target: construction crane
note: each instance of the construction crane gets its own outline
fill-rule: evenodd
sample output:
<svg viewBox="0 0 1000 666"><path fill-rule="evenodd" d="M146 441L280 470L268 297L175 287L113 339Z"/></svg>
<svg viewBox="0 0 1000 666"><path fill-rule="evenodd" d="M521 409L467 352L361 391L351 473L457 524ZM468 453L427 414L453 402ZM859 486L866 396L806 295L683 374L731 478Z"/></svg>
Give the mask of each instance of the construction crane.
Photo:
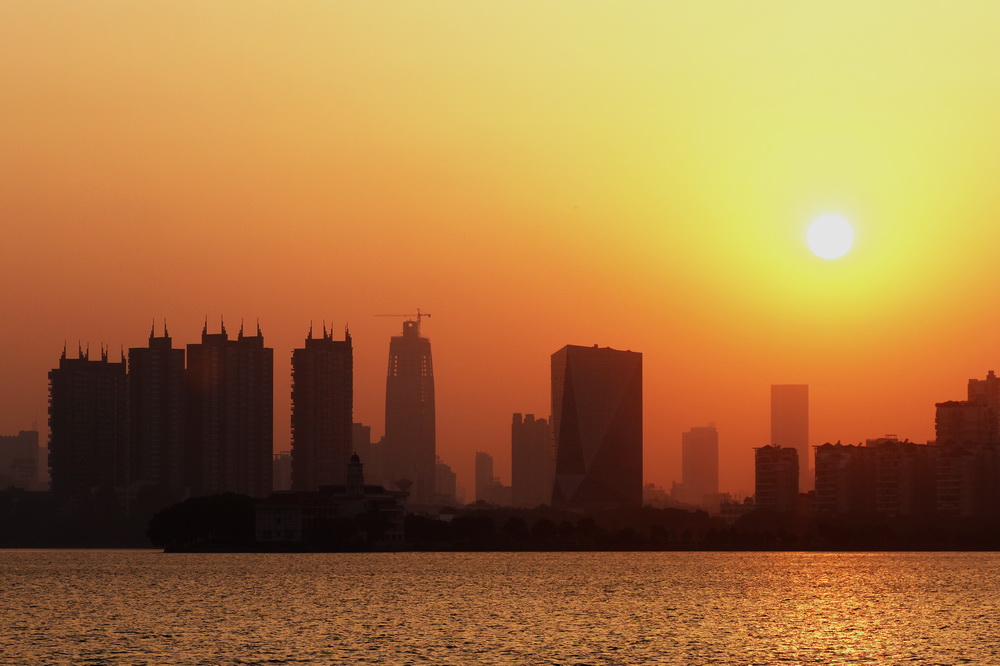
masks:
<svg viewBox="0 0 1000 666"><path fill-rule="evenodd" d="M417 333L419 336L420 330L420 320L424 317L430 318L432 314L423 312L418 307L415 314L379 314L373 315L379 317L403 317L412 320L415 318L417 325Z"/></svg>

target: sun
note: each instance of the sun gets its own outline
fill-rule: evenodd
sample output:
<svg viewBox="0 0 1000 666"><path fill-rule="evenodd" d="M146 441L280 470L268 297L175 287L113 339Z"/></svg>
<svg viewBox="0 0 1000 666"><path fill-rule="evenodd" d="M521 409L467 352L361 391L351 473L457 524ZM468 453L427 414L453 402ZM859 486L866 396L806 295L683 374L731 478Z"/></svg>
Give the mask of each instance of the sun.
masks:
<svg viewBox="0 0 1000 666"><path fill-rule="evenodd" d="M854 240L854 232L849 222L844 218L835 214L824 214L811 222L806 233L807 244L812 252L819 257L828 260L837 259L845 255L852 247Z"/></svg>

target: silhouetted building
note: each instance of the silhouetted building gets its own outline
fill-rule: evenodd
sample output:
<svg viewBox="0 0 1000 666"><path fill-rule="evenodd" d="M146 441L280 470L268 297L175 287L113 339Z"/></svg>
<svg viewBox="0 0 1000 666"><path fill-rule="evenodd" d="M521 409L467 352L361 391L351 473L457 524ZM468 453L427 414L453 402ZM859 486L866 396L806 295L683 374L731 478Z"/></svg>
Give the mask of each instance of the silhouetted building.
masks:
<svg viewBox="0 0 1000 666"><path fill-rule="evenodd" d="M273 349L265 347L259 326L255 335L245 335L242 326L236 340L229 339L224 326L219 334L209 334L205 325L201 344L188 344L187 395L188 471L193 494L202 495L230 492L262 497L271 492L273 459Z"/></svg>
<svg viewBox="0 0 1000 666"><path fill-rule="evenodd" d="M797 449L793 447L765 446L755 448L755 505L759 508L766 508L786 512L797 511L799 488L799 462Z"/></svg>
<svg viewBox="0 0 1000 666"><path fill-rule="evenodd" d="M927 515L933 510L935 499L934 447L907 441L900 441L894 436L888 435L882 438L867 440L866 446L875 449L876 486L875 491L875 509L877 513L891 517L921 515Z"/></svg>
<svg viewBox="0 0 1000 666"><path fill-rule="evenodd" d="M555 442L556 462L552 506L588 508L624 505L641 506L642 499L642 357L640 353L605 348L568 345L551 355L552 396L552 424Z"/></svg>
<svg viewBox="0 0 1000 666"><path fill-rule="evenodd" d="M387 472L401 488L400 480L410 480L411 501L416 504L431 503L434 494L436 449L435 440L435 406L433 372L430 341L420 335L419 321L404 321L402 335L391 337L386 387L385 435Z"/></svg>
<svg viewBox="0 0 1000 666"><path fill-rule="evenodd" d="M128 457L130 485L145 487L148 492L153 492L161 507L182 500L187 490L185 438L185 353L183 349L174 349L165 325L163 335L158 338L151 329L147 348L130 348L128 356L129 434L129 448Z"/></svg>
<svg viewBox="0 0 1000 666"><path fill-rule="evenodd" d="M344 482L346 465L353 451L352 411L353 407L353 352L350 334L346 332L344 341L335 341L324 325L322 336L314 339L311 328L304 347L292 352L292 488L299 491L316 490L321 486Z"/></svg>
<svg viewBox="0 0 1000 666"><path fill-rule="evenodd" d="M345 483L321 486L317 491L275 492L256 506L256 541L263 543L311 543L320 547L365 546L377 546L388 547L401 545L404 540L404 521L407 492L386 490L382 485L366 484L360 458L353 454L349 460L345 476Z"/></svg>
<svg viewBox="0 0 1000 666"><path fill-rule="evenodd" d="M876 510L876 448L862 446L825 443L821 446L815 447L815 490L813 506L816 514L868 513Z"/></svg>
<svg viewBox="0 0 1000 666"><path fill-rule="evenodd" d="M476 500L485 503L498 506L509 506L511 502L511 487L504 485L494 473L493 458L490 454L483 452L477 452L475 459L475 476Z"/></svg>
<svg viewBox="0 0 1000 666"><path fill-rule="evenodd" d="M799 488L804 491L812 487L812 479L810 473L810 453L808 427L808 385L771 385L771 444L775 446L795 448L798 452L799 466Z"/></svg>
<svg viewBox="0 0 1000 666"><path fill-rule="evenodd" d="M963 517L976 517L982 519L995 520L1000 512L1000 448L992 444L978 444L968 443L933 447L935 482L935 508L940 515Z"/></svg>
<svg viewBox="0 0 1000 666"><path fill-rule="evenodd" d="M89 352L80 352L77 359L67 358L65 348L57 368L50 371L49 436L51 487L53 494L60 497L81 498L98 496L113 497L116 491L126 485L128 476L127 383L125 358L115 362L109 362L107 352L102 349L100 360L89 360Z"/></svg>
<svg viewBox="0 0 1000 666"><path fill-rule="evenodd" d="M435 504L453 505L457 503L457 475L450 466L442 461L438 458L436 465L436 481Z"/></svg>
<svg viewBox="0 0 1000 666"><path fill-rule="evenodd" d="M545 419L535 419L534 414L527 414L522 418L521 413L514 413L512 419L511 442L511 457L512 465L511 484L512 502L514 506L531 508L551 502L554 476L554 455L551 426Z"/></svg>
<svg viewBox="0 0 1000 666"><path fill-rule="evenodd" d="M686 503L700 506L717 505L719 500L718 479L719 456L718 451L718 434L715 426L693 427L687 432L682 433L682 478L677 499Z"/></svg>
<svg viewBox="0 0 1000 666"><path fill-rule="evenodd" d="M292 457L290 451L284 451L273 454L272 473L272 487L274 491L287 491L292 490Z"/></svg>
<svg viewBox="0 0 1000 666"><path fill-rule="evenodd" d="M16 435L6 436L0 436L0 491L13 488L29 491L41 490L41 486L39 470L39 433L35 430L21 431Z"/></svg>

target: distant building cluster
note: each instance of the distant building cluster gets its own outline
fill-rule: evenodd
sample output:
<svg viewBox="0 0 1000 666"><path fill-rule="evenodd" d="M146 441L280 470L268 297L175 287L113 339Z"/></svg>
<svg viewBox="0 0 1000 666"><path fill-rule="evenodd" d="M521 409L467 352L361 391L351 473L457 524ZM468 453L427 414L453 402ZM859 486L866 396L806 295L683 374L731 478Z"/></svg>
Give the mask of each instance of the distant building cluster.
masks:
<svg viewBox="0 0 1000 666"><path fill-rule="evenodd" d="M102 498L123 506L161 507L188 497L231 492L262 498L276 490L306 493L344 484L352 453L371 458L369 476L420 503L454 500L454 472L435 455L434 392L429 340L419 335L419 321L405 321L402 335L391 339L387 378L386 437L372 444L370 427L353 422L353 350L349 332L339 341L325 327L318 337L310 330L303 347L292 351L292 450L273 454L273 349L266 346L259 326L252 335L241 329L233 340L222 325L219 333L209 333L207 321L199 343L176 349L165 327L161 336L151 331L147 347L132 348L118 360L111 360L106 349L94 360L82 348L73 359L64 350L57 367L50 372L49 463L53 496L75 500ZM26 478L37 478L37 435L21 447L0 439L0 465L9 457L10 485L32 487ZM36 452L33 464L27 450L33 445Z"/></svg>
<svg viewBox="0 0 1000 666"><path fill-rule="evenodd" d="M1000 379L991 370L985 379L969 379L967 400L936 403L936 439L925 444L898 439L894 434L868 440L863 444L826 443L815 448L814 492L801 494L802 459L799 445L777 444L755 449L756 506L791 512L810 513L816 516L830 516L850 514L877 514L890 518L927 516L932 515L990 519L1000 516Z"/></svg>

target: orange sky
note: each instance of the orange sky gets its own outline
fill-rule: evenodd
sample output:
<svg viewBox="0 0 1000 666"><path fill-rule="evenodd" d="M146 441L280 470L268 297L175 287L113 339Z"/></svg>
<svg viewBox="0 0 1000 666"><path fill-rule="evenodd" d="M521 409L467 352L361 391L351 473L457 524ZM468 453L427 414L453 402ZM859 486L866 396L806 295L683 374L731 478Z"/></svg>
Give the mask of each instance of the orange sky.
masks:
<svg viewBox="0 0 1000 666"><path fill-rule="evenodd" d="M298 2L48 2L8 0L0 5L0 284L0 434L45 422L48 372L64 342L142 346L153 318L167 318L177 345L197 341L203 317L256 320L276 353L276 447L288 447L288 360L312 321L349 322L355 343L355 417L381 433L388 340L400 323L372 314L426 309L437 374L438 449L470 492L474 451L491 451L503 479L509 481L509 422L512 411L549 415L548 355L565 344L598 344L644 352L646 481L679 481L680 431L713 421L720 430L723 490L752 490L752 447L767 443L770 383L809 383L813 444L895 434L921 441L933 437L933 402L964 397L965 380L1000 366L995 249L1000 241L999 4L904 3ZM838 212L854 222L857 240L852 254L832 263L810 255L803 240L806 224L822 212Z"/></svg>

